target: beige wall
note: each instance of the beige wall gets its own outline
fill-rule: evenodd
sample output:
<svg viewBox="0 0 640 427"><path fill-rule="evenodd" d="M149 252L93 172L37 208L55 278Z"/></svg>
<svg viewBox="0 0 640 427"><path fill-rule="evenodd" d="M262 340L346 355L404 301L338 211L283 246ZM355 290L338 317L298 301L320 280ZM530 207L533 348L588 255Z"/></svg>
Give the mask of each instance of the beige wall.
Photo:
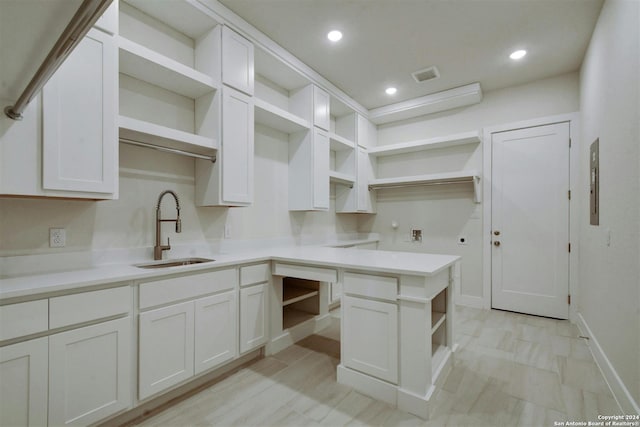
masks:
<svg viewBox="0 0 640 427"><path fill-rule="evenodd" d="M580 257L580 287L579 310L611 364L637 404L640 400L640 184L639 162L640 158L640 2L633 0L607 0L604 5L583 64L580 76L583 143L581 153L582 172L581 183L582 202ZM600 142L600 226L589 226L589 146L597 137ZM606 243L609 231L611 235L610 245Z"/></svg>
<svg viewBox="0 0 640 427"><path fill-rule="evenodd" d="M286 135L258 126L256 130L255 151L255 201L251 207L241 208L208 207L196 208L194 204L194 159L120 144L120 200L102 202L26 199L0 199L0 256L102 249L151 247L154 243L155 229L154 221L157 198L161 191L169 189L175 190L181 199L183 230L181 234L175 234L170 223L164 225L164 236L170 236L173 245L216 242L224 237L225 224L229 229L231 239L244 239L309 236L324 236L328 234L356 232L357 218L353 215L335 215L333 208L328 212L289 212L287 203L288 191L288 145ZM65 227L67 234L67 247L61 248L48 248L48 231L49 227ZM168 218L175 213L173 198L164 197L162 212Z"/></svg>

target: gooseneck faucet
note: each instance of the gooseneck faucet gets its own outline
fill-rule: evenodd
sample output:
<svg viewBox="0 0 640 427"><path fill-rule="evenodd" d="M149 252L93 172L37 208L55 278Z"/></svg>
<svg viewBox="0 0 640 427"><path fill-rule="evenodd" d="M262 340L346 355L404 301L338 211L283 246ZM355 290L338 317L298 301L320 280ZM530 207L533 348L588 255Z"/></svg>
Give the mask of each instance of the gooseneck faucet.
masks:
<svg viewBox="0 0 640 427"><path fill-rule="evenodd" d="M159 196L156 209L156 236L154 250L154 260L161 260L163 251L171 249L169 237L166 245L161 245L161 222L176 222L175 229L176 233L180 233L181 231L180 206L178 197L175 192L169 190L165 190ZM175 219L162 219L160 206L163 198L166 194L171 194L175 200L176 204L177 215Z"/></svg>

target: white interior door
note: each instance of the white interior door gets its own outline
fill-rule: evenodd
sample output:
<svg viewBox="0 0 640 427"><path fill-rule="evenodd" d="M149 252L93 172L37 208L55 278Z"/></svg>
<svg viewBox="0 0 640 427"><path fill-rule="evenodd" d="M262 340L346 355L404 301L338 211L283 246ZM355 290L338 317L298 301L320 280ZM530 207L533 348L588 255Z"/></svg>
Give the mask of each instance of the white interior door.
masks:
<svg viewBox="0 0 640 427"><path fill-rule="evenodd" d="M564 319L568 318L569 248L569 123L555 124L496 133L492 137L492 307L500 309Z"/></svg>

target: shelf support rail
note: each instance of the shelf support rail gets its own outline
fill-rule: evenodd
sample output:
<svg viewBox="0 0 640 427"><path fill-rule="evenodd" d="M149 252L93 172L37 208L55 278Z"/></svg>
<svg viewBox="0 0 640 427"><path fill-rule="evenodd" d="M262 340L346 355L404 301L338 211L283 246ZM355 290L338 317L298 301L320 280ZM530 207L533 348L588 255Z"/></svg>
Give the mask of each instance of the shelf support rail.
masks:
<svg viewBox="0 0 640 427"><path fill-rule="evenodd" d="M480 177L471 177L468 179L460 180L462 179L447 180L428 182L430 181L418 182L407 183L389 184L373 184L368 186L369 190L388 189L410 187L426 186L447 185L455 184L474 183L476 186L479 182Z"/></svg>
<svg viewBox="0 0 640 427"><path fill-rule="evenodd" d="M14 105L8 106L4 109L6 116L14 120L21 120L23 112L27 106L40 91L50 78L79 43L95 23L111 4L113 0L84 0L39 68Z"/></svg>
<svg viewBox="0 0 640 427"><path fill-rule="evenodd" d="M137 141L126 138L120 137L119 140L121 143L153 149L159 151L201 159L208 160L215 164L217 159L216 155L206 155L170 148L142 142Z"/></svg>

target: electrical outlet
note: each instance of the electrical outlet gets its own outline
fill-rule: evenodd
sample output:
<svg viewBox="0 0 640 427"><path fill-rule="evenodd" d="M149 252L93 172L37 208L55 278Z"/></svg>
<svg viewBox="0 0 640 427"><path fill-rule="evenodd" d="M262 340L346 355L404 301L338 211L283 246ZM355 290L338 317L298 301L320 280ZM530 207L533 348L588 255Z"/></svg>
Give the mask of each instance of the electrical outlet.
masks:
<svg viewBox="0 0 640 427"><path fill-rule="evenodd" d="M420 229L411 229L411 241L416 242L422 242L422 230Z"/></svg>
<svg viewBox="0 0 640 427"><path fill-rule="evenodd" d="M461 235L457 237L459 238L458 239L457 244L460 246L466 246L468 243L468 239L465 235Z"/></svg>
<svg viewBox="0 0 640 427"><path fill-rule="evenodd" d="M66 232L64 228L49 228L49 246L53 248L56 247L65 247L66 243Z"/></svg>

